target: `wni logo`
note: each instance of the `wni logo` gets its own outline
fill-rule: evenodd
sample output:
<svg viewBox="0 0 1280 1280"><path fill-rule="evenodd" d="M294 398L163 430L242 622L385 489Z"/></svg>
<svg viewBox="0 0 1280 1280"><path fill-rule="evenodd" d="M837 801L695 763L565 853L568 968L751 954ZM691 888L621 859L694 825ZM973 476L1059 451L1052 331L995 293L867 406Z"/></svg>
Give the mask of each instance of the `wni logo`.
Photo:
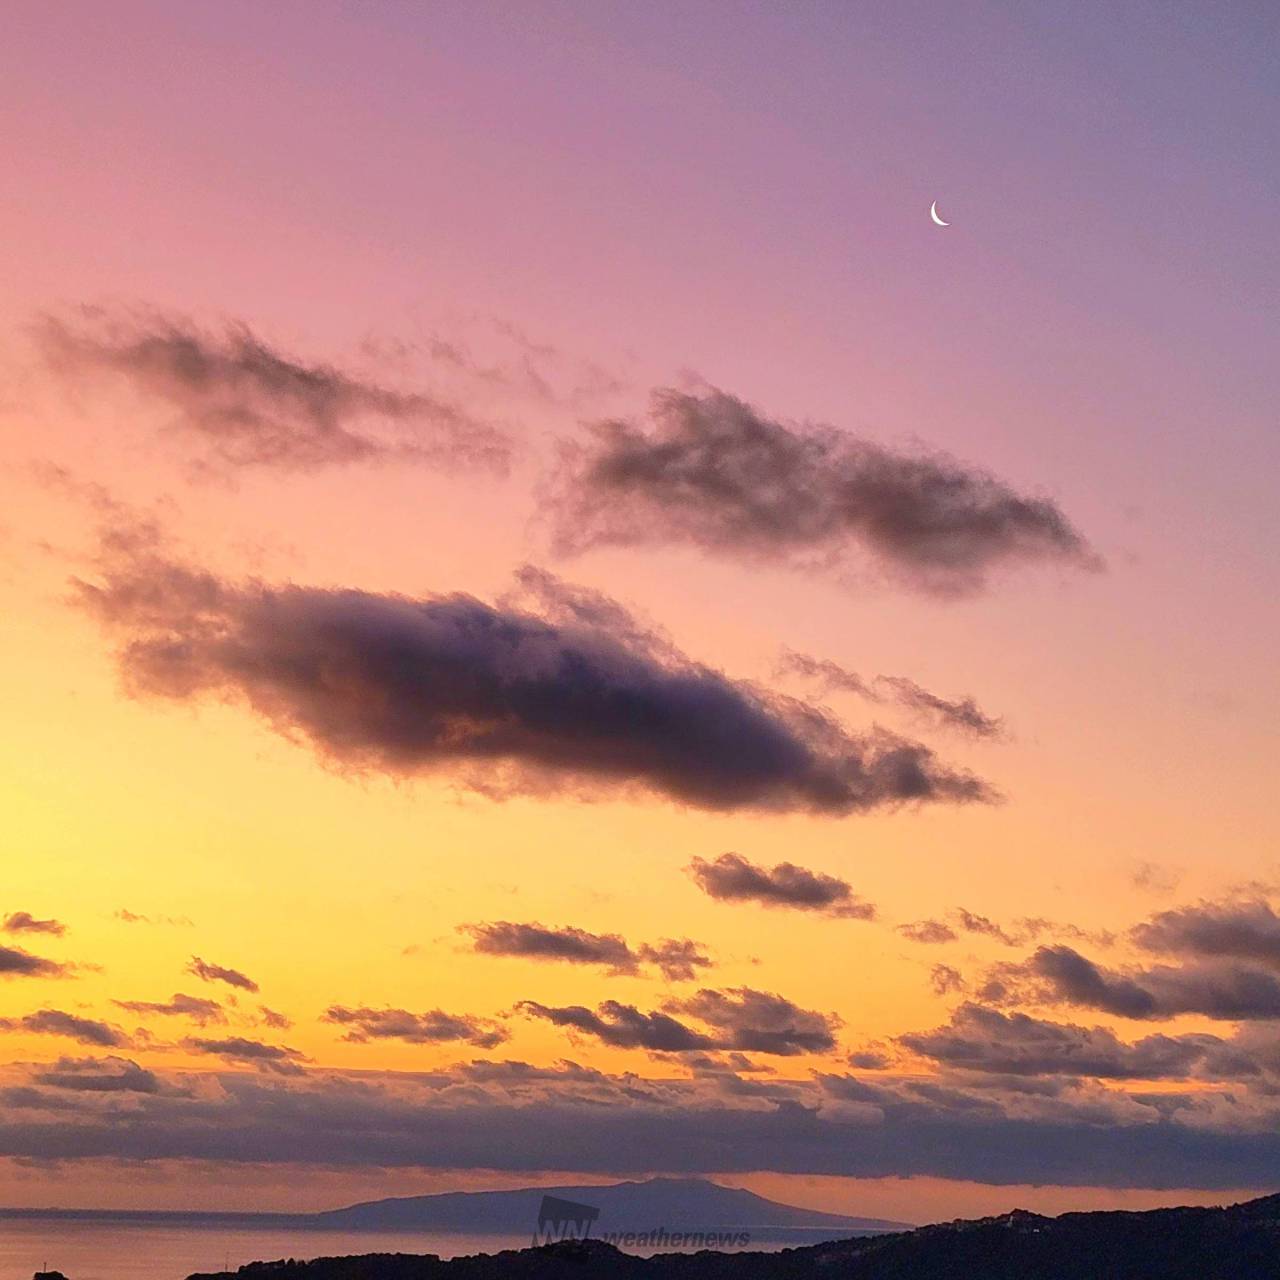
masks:
<svg viewBox="0 0 1280 1280"><path fill-rule="evenodd" d="M544 1194L539 1211L537 1226L533 1241L535 1246L567 1239L584 1239L589 1236L592 1226L599 1216L600 1210L596 1207Z"/></svg>

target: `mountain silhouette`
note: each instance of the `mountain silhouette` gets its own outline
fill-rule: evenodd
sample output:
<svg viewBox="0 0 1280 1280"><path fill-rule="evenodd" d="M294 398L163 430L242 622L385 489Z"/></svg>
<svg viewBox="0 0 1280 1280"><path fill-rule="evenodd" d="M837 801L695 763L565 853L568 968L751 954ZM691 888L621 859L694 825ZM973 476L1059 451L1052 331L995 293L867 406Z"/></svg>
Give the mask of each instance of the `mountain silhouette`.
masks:
<svg viewBox="0 0 1280 1280"><path fill-rule="evenodd" d="M754 1193L695 1178L656 1178L608 1185L571 1185L499 1191L460 1192L378 1200L309 1216L314 1225L332 1229L453 1231L481 1234L533 1234L544 1195L595 1207L601 1211L591 1233L598 1237L611 1232L644 1232L652 1229L722 1231L736 1228L753 1232L824 1232L834 1234L900 1230L906 1223L826 1213L771 1201Z"/></svg>

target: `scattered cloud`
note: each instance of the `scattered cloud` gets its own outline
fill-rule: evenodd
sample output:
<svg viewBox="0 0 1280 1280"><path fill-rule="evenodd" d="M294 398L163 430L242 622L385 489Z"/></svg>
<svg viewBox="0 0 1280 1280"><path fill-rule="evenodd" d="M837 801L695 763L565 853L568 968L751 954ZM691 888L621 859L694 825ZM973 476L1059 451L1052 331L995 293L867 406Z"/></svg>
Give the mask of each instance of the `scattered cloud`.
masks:
<svg viewBox="0 0 1280 1280"><path fill-rule="evenodd" d="M499 921L461 926L461 931L472 937L474 950L481 954L564 961L569 963L602 966L617 974L629 974L637 971L637 957L625 939L616 934L595 934L573 926L554 928L535 923L518 923Z"/></svg>
<svg viewBox="0 0 1280 1280"><path fill-rule="evenodd" d="M848 881L785 861L770 867L754 864L736 852L720 854L712 863L696 856L686 869L705 894L718 901L749 901L768 907L783 907L844 918L867 920L876 918L876 907L855 895Z"/></svg>
<svg viewBox="0 0 1280 1280"><path fill-rule="evenodd" d="M926 919L920 921L905 923L896 927L897 931L909 940L918 943L930 945L944 944L956 941L958 936L955 930L944 922L936 919Z"/></svg>
<svg viewBox="0 0 1280 1280"><path fill-rule="evenodd" d="M1250 900L1200 904L1161 912L1132 930L1132 937L1138 946L1150 952L1253 961L1268 968L1280 970L1280 917L1266 900Z"/></svg>
<svg viewBox="0 0 1280 1280"><path fill-rule="evenodd" d="M604 967L612 976L640 974L645 963L653 964L667 980L691 980L699 969L711 967L712 962L692 939L666 939L634 947L618 934L596 934L574 926L550 927L541 924L499 921L460 926L460 931L472 938L474 950L481 954L563 962Z"/></svg>
<svg viewBox="0 0 1280 1280"><path fill-rule="evenodd" d="M259 468L306 471L334 465L391 460L441 466L480 466L501 470L508 464L512 444L500 431L428 392L399 390L327 363L311 362L273 346L241 323L206 331L184 318L156 315L125 316L86 312L77 325L47 316L36 326L36 335L49 367L70 380L114 375L175 415L170 425L205 447L204 465L218 469Z"/></svg>
<svg viewBox="0 0 1280 1280"><path fill-rule="evenodd" d="M0 977L18 976L23 977L65 977L70 971L68 966L28 952L21 948L0 945Z"/></svg>
<svg viewBox="0 0 1280 1280"><path fill-rule="evenodd" d="M193 1053L210 1055L251 1066L262 1071L282 1075L296 1075L302 1073L307 1058L295 1049L237 1036L216 1039L206 1038L188 1038L182 1042L183 1047Z"/></svg>
<svg viewBox="0 0 1280 1280"><path fill-rule="evenodd" d="M508 1039L508 1032L491 1020L464 1015L448 1014L439 1009L417 1014L401 1009L389 1008L349 1007L333 1005L326 1010L322 1020L347 1028L343 1039L360 1043L382 1039L395 1039L416 1044L463 1042L482 1048L492 1048Z"/></svg>
<svg viewBox="0 0 1280 1280"><path fill-rule="evenodd" d="M259 988L256 982L238 970L207 962L193 955L186 971L206 982L220 982L250 993L257 993Z"/></svg>
<svg viewBox="0 0 1280 1280"><path fill-rule="evenodd" d="M1165 965L1118 970L1101 966L1067 945L1039 947L1026 963L996 967L979 993L990 1002L1052 1002L1080 1006L1132 1019L1166 1019L1185 1014L1197 1014L1219 1020L1280 1019L1280 976L1265 969L1233 961L1194 961L1181 965Z"/></svg>
<svg viewBox="0 0 1280 1280"><path fill-rule="evenodd" d="M712 1037L691 1028L662 1012L643 1012L634 1006L611 1000L603 1002L595 1012L581 1006L550 1007L534 1001L521 1001L517 1008L529 1016L546 1020L557 1026L591 1035L604 1043L618 1048L641 1049L663 1053L678 1053L718 1047Z"/></svg>
<svg viewBox="0 0 1280 1280"><path fill-rule="evenodd" d="M117 1007L139 1015L174 1016L186 1017L201 1026L213 1022L219 1023L227 1021L225 1012L218 1001L176 993L168 1001L158 1002L134 1001L112 1001Z"/></svg>
<svg viewBox="0 0 1280 1280"><path fill-rule="evenodd" d="M10 934L23 933L35 933L56 936L63 936L67 926L55 919L37 919L24 910L7 915L3 922L3 931Z"/></svg>
<svg viewBox="0 0 1280 1280"><path fill-rule="evenodd" d="M692 544L715 552L806 567L846 570L869 562L898 583L929 593L954 596L977 592L999 569L1040 562L1095 569L1101 562L1058 506L1047 498L1024 496L993 475L938 453L900 451L826 427L801 427L768 418L737 397L712 388L694 394L665 388L654 393L648 428L621 419L596 423L586 443L565 443L561 470L547 498L557 550L569 555L597 545Z"/></svg>
<svg viewBox="0 0 1280 1280"><path fill-rule="evenodd" d="M125 1047L129 1042L128 1037L120 1029L100 1020L87 1018L54 1009L44 1009L16 1019L6 1018L0 1019L0 1030L64 1036L85 1044L106 1048Z"/></svg>
<svg viewBox="0 0 1280 1280"><path fill-rule="evenodd" d="M1217 1037L1201 1035L1168 1036L1156 1034L1127 1045L1106 1028L1048 1022L1020 1012L1008 1013L967 1002L955 1011L949 1024L936 1030L900 1036L900 1045L945 1067L996 1074L1066 1076L1132 1080L1186 1079L1206 1057L1225 1043Z"/></svg>
<svg viewBox="0 0 1280 1280"><path fill-rule="evenodd" d="M716 1029L721 1038L721 1046L742 1051L787 1056L802 1053L825 1053L835 1048L835 1033L842 1022L834 1015L803 1009L782 996L745 987L722 991L703 989L693 996L669 1006L675 1011L686 1013Z"/></svg>

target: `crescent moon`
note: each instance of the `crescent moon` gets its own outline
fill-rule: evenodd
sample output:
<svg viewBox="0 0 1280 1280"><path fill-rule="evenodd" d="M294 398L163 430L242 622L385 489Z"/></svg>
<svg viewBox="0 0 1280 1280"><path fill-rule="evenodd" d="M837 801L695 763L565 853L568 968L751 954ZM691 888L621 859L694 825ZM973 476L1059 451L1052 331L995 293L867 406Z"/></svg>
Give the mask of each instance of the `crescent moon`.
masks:
<svg viewBox="0 0 1280 1280"><path fill-rule="evenodd" d="M936 199L931 206L930 215L933 222L940 227L945 227L952 224L943 220L938 214L936 207Z"/></svg>

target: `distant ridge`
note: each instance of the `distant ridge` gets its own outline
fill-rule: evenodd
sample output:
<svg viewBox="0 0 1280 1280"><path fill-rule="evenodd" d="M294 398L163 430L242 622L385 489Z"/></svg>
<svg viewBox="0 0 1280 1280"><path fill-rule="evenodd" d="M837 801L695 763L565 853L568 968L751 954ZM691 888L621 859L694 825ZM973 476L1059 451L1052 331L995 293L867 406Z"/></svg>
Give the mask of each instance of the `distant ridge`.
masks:
<svg viewBox="0 0 1280 1280"><path fill-rule="evenodd" d="M810 1241L904 1229L905 1223L835 1214L775 1202L748 1191L726 1187L701 1178L658 1178L613 1184L518 1188L513 1190L457 1192L383 1199L312 1214L250 1213L156 1210L0 1209L0 1220L111 1222L144 1226L268 1227L307 1230L461 1233L532 1241L543 1197L549 1195L600 1209L591 1233L598 1237L607 1232L644 1232L659 1228L675 1231L748 1231L758 1241Z"/></svg>
<svg viewBox="0 0 1280 1280"><path fill-rule="evenodd" d="M592 1235L616 1231L646 1231L656 1228L719 1231L736 1228L760 1234L773 1231L845 1234L901 1230L906 1224L880 1219L833 1214L775 1202L745 1190L725 1187L701 1178L657 1178L613 1184L523 1188L509 1191L459 1192L380 1200L313 1215L317 1225L337 1229L358 1229L448 1231L482 1234L532 1234L544 1194L589 1205L601 1210Z"/></svg>

